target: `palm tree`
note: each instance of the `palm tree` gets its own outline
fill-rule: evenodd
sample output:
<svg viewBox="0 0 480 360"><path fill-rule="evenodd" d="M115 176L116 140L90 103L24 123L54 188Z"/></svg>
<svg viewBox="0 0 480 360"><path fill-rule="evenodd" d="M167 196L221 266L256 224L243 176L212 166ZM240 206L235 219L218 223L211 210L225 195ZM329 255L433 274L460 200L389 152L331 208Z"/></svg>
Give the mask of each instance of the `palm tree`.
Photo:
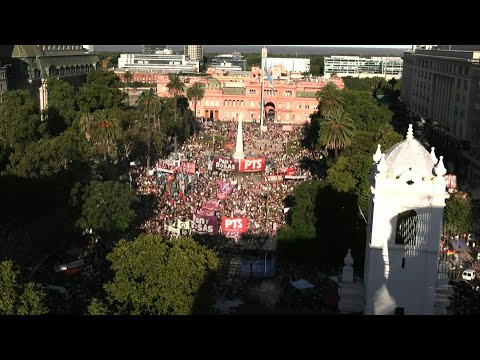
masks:
<svg viewBox="0 0 480 360"><path fill-rule="evenodd" d="M169 77L170 82L166 85L170 94L172 94L174 99L174 121L176 124L177 118L177 102L178 96L182 94L184 91L185 87L184 83L180 80L180 78L178 74L172 74ZM176 153L177 150L177 137L175 134L174 143L174 147Z"/></svg>
<svg viewBox="0 0 480 360"><path fill-rule="evenodd" d="M88 142L90 142L91 136L91 125L93 121L93 117L92 114L88 113L84 114L83 114L80 119L80 126L83 132L84 131L85 132L85 136Z"/></svg>
<svg viewBox="0 0 480 360"><path fill-rule="evenodd" d="M187 89L187 98L190 100L194 99L194 111L195 117L194 115L195 123L194 121L195 126L194 127L194 136L196 136L196 127L197 121L196 123L197 113L197 101L202 100L204 96L205 92L205 90L202 85L201 85L197 82L195 82L192 86Z"/></svg>
<svg viewBox="0 0 480 360"><path fill-rule="evenodd" d="M336 109L330 113L327 117L320 122L319 129L319 137L318 141L328 149L335 149L335 158L337 158L338 150L346 147L350 145L355 129L352 119L341 109Z"/></svg>
<svg viewBox="0 0 480 360"><path fill-rule="evenodd" d="M153 108L154 128L154 130L156 130L160 132L160 124L161 114L164 108L164 101L162 98L158 97Z"/></svg>
<svg viewBox="0 0 480 360"><path fill-rule="evenodd" d="M152 140L152 122L156 114L156 109L159 99L155 92L151 89L142 93L137 101L137 106L139 110L143 113L143 117L147 123L148 134L147 151L147 171L151 170L150 169L151 146Z"/></svg>
<svg viewBox="0 0 480 360"><path fill-rule="evenodd" d="M329 83L319 91L315 94L319 102L319 109L322 116L326 117L333 112L338 109L342 107L344 103L344 99L341 97L340 92L336 85L333 83Z"/></svg>
<svg viewBox="0 0 480 360"><path fill-rule="evenodd" d="M125 71L124 74L124 81L126 85L127 89L127 105L130 106L129 95L129 84L133 78L133 74L131 72L127 71Z"/></svg>
<svg viewBox="0 0 480 360"><path fill-rule="evenodd" d="M93 122L91 125L91 138L94 144L99 147L100 151L103 153L105 161L108 154L111 152L112 146L117 140L119 137L121 132L121 128L118 119L109 115L106 109L102 109L104 110L99 110L93 114Z"/></svg>

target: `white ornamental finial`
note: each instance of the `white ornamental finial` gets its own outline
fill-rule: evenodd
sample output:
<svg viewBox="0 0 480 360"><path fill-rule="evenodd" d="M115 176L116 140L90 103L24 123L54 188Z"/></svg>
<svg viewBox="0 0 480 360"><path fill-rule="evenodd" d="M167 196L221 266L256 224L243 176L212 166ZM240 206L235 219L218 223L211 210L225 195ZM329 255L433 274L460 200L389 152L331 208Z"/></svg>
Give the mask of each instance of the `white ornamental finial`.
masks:
<svg viewBox="0 0 480 360"><path fill-rule="evenodd" d="M444 165L443 160L443 156L440 156L439 159L437 166L434 168L436 176L441 177L445 175L447 171Z"/></svg>
<svg viewBox="0 0 480 360"><path fill-rule="evenodd" d="M412 140L413 138L413 124L409 124L407 133L406 138L408 140Z"/></svg>
<svg viewBox="0 0 480 360"><path fill-rule="evenodd" d="M379 160L380 160L382 155L381 150L381 146L379 143L377 146L377 149L374 155L373 154L373 159L377 164Z"/></svg>
<svg viewBox="0 0 480 360"><path fill-rule="evenodd" d="M385 154L382 154L379 163L377 165L377 169L379 173L385 173L387 171L388 167L385 160Z"/></svg>
<svg viewBox="0 0 480 360"><path fill-rule="evenodd" d="M435 147L431 147L431 151L430 155L432 160L435 166L437 164L438 160L435 153Z"/></svg>
<svg viewBox="0 0 480 360"><path fill-rule="evenodd" d="M353 266L354 262L354 261L351 255L351 249L348 249L348 252L344 259L344 265L347 266Z"/></svg>

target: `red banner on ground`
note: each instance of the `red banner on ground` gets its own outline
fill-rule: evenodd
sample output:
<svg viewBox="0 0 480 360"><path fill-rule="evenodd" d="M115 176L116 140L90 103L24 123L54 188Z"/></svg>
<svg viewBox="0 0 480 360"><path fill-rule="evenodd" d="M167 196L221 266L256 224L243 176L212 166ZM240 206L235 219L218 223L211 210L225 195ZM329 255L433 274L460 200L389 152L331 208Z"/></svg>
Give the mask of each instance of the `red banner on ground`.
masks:
<svg viewBox="0 0 480 360"><path fill-rule="evenodd" d="M266 158L264 157L260 157L262 158L245 158L240 161L240 172L260 172L265 170L266 162Z"/></svg>
<svg viewBox="0 0 480 360"><path fill-rule="evenodd" d="M243 233L247 231L247 218L240 217L238 218L222 217L221 228L226 237L238 237Z"/></svg>

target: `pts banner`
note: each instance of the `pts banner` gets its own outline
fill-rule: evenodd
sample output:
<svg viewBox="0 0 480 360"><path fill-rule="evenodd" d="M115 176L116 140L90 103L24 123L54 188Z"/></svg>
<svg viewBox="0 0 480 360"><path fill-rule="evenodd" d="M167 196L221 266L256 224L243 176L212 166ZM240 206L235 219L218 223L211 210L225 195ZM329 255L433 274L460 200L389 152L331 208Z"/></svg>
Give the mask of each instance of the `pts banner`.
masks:
<svg viewBox="0 0 480 360"><path fill-rule="evenodd" d="M260 157L262 158L245 158L241 160L240 165L240 172L260 172L265 170L266 162L266 158L264 157Z"/></svg>
<svg viewBox="0 0 480 360"><path fill-rule="evenodd" d="M222 220L221 225L222 231L225 235L227 237L234 237L232 238L238 237L243 233L247 231L247 219L245 218L235 218L223 217Z"/></svg>

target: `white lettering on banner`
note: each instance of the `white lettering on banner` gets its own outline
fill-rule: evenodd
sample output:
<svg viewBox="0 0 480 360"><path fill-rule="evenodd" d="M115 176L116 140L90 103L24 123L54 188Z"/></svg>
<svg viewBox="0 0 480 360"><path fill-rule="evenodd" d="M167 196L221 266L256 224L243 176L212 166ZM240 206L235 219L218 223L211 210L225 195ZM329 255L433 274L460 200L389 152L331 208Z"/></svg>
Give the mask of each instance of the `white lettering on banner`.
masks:
<svg viewBox="0 0 480 360"><path fill-rule="evenodd" d="M225 219L225 227L228 228L232 227L233 225L233 229L237 229L242 228L242 219L232 219L234 220Z"/></svg>
<svg viewBox="0 0 480 360"><path fill-rule="evenodd" d="M237 231L226 231L225 233L225 237L230 238L236 238L240 237L240 233Z"/></svg>
<svg viewBox="0 0 480 360"><path fill-rule="evenodd" d="M196 217L192 224L193 230L197 232L202 233L208 232L209 233L213 233L213 225L209 225L206 220L207 219L202 218L198 218Z"/></svg>
<svg viewBox="0 0 480 360"><path fill-rule="evenodd" d="M232 159L228 159L218 158L218 160L215 164L215 168L220 170L231 171L236 169L235 163L234 163Z"/></svg>
<svg viewBox="0 0 480 360"><path fill-rule="evenodd" d="M245 163L245 169L248 170L254 170L261 169L262 167L262 159L258 159L252 160L244 159Z"/></svg>

